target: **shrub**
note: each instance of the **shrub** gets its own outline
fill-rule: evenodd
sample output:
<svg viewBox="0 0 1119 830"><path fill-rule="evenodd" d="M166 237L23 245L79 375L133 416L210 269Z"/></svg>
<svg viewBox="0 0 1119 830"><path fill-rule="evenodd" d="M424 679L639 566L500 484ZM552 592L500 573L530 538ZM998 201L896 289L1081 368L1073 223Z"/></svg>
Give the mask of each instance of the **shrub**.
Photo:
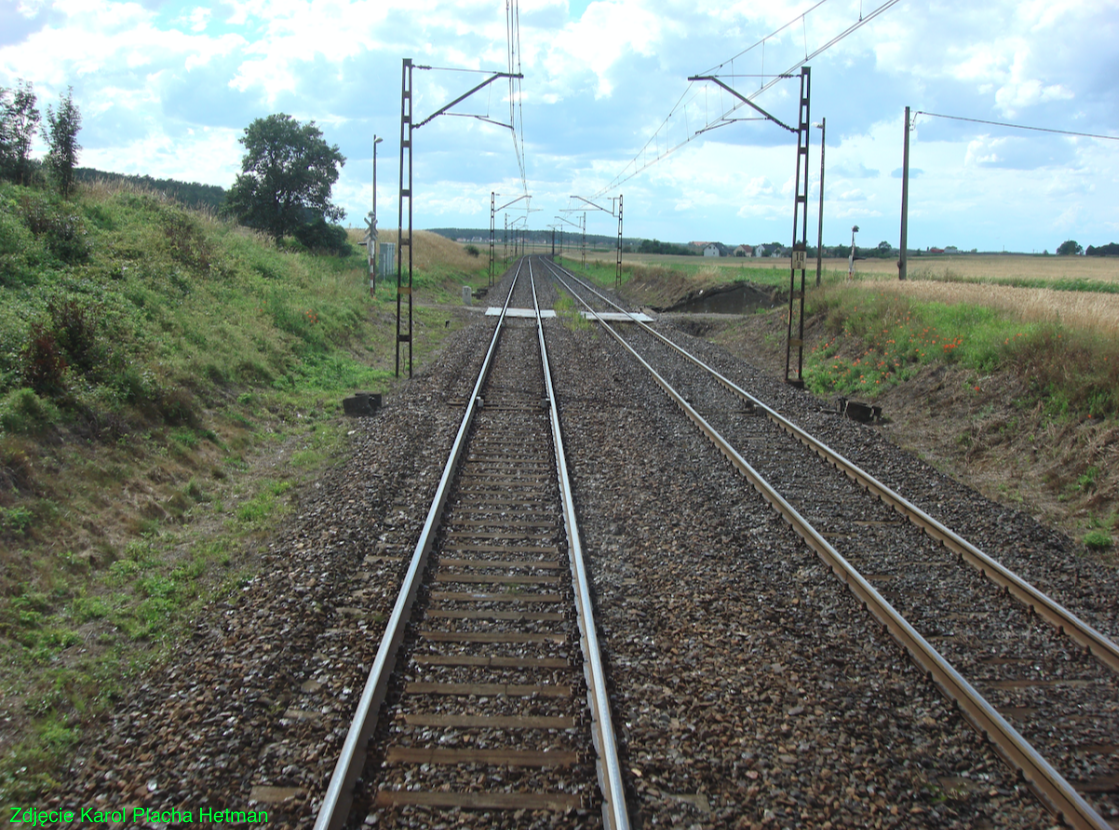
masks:
<svg viewBox="0 0 1119 830"><path fill-rule="evenodd" d="M343 257L351 254L353 249L348 240L346 230L339 225L329 224L320 216L320 218L296 228L293 236L309 250L318 253L326 253Z"/></svg>
<svg viewBox="0 0 1119 830"><path fill-rule="evenodd" d="M59 420L59 410L48 400L41 399L32 389L22 388L10 392L0 403L0 425L6 432L30 434L43 430Z"/></svg>
<svg viewBox="0 0 1119 830"><path fill-rule="evenodd" d="M467 244L465 248L466 253L472 257L476 258L480 256L480 252L476 245L471 244Z"/></svg>
<svg viewBox="0 0 1119 830"><path fill-rule="evenodd" d="M48 249L57 258L67 264L80 264L89 259L91 249L88 239L88 232L80 216L60 211L45 198L38 195L25 194L21 199L21 207L25 223L35 236L43 238Z"/></svg>
<svg viewBox="0 0 1119 830"><path fill-rule="evenodd" d="M185 212L174 210L165 212L162 219L163 232L173 258L184 265L201 272L209 272L213 251L196 220Z"/></svg>
<svg viewBox="0 0 1119 830"><path fill-rule="evenodd" d="M15 507L11 508L0 508L0 531L5 531L21 537L32 523L33 516L30 510L25 507Z"/></svg>
<svg viewBox="0 0 1119 830"><path fill-rule="evenodd" d="M1085 534L1083 541L1086 547L1095 550L1105 550L1112 546L1112 540L1109 534L1104 530L1092 530Z"/></svg>
<svg viewBox="0 0 1119 830"><path fill-rule="evenodd" d="M190 393L182 389L165 390L159 395L158 408L163 419L169 426L198 426L198 415L195 400Z"/></svg>
<svg viewBox="0 0 1119 830"><path fill-rule="evenodd" d="M29 341L21 353L21 372L24 384L40 394L51 396L59 396L65 391L65 376L68 365L54 334L47 326L41 323L36 323L31 326Z"/></svg>
<svg viewBox="0 0 1119 830"><path fill-rule="evenodd" d="M48 310L52 323L52 332L58 345L69 358L71 364L87 372L99 367L106 355L106 351L98 340L97 323L88 306L73 299L62 300L57 298L48 301Z"/></svg>

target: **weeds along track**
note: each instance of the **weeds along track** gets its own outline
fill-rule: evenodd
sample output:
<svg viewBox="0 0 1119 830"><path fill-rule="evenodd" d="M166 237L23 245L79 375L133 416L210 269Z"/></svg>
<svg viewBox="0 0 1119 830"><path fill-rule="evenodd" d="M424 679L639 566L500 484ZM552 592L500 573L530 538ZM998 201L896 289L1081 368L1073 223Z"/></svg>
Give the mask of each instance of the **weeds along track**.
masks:
<svg viewBox="0 0 1119 830"><path fill-rule="evenodd" d="M367 687L316 826L429 826L448 819L461 827L628 827L619 774L585 574L539 316L515 317L507 309L537 309L530 262L523 260L503 310L462 422Z"/></svg>
<svg viewBox="0 0 1119 830"><path fill-rule="evenodd" d="M891 633L938 686L959 704L967 717L1025 777L1042 801L1072 826L1104 828L1119 815L1119 649L1106 637L874 479L697 360L686 359L647 326L614 326L615 336L629 345L709 436ZM620 310L569 273L550 265L551 274L590 308Z"/></svg>

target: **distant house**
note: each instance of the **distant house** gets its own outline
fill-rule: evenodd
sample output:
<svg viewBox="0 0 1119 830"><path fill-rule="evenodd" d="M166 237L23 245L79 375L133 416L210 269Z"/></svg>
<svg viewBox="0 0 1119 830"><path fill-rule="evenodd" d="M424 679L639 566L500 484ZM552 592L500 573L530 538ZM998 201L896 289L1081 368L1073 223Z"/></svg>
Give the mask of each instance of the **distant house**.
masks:
<svg viewBox="0 0 1119 830"><path fill-rule="evenodd" d="M703 250L703 256L708 257L717 257L721 256L720 247L717 243L708 243Z"/></svg>
<svg viewBox="0 0 1119 830"><path fill-rule="evenodd" d="M754 249L753 246L742 244L734 249L734 256L739 257L752 257L754 253Z"/></svg>
<svg viewBox="0 0 1119 830"><path fill-rule="evenodd" d="M756 258L763 257L774 257L789 256L790 249L784 246L772 243L764 243L753 247L752 252L752 256ZM750 246L743 246L748 249Z"/></svg>
<svg viewBox="0 0 1119 830"><path fill-rule="evenodd" d="M951 254L955 254L959 252L957 246L946 246L943 253Z"/></svg>
<svg viewBox="0 0 1119 830"><path fill-rule="evenodd" d="M926 249L928 253L933 254L944 254L946 249L936 248L930 248Z"/></svg>

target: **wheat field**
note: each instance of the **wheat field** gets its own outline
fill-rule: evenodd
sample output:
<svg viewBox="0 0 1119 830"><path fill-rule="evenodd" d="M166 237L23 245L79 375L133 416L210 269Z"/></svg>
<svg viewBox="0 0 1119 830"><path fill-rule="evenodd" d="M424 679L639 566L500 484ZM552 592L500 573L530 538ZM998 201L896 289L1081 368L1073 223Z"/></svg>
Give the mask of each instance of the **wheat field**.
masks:
<svg viewBox="0 0 1119 830"><path fill-rule="evenodd" d="M964 303L995 308L1027 322L1054 322L1111 336L1119 335L1119 294L1010 286L990 282L978 283L963 280L1001 280L1024 279L1050 281L1077 280L1119 283L1119 258L1003 255L965 256L910 259L907 282L896 280L896 266L893 262L874 261L874 269L861 267L871 261L858 263L857 282L920 300L954 304Z"/></svg>

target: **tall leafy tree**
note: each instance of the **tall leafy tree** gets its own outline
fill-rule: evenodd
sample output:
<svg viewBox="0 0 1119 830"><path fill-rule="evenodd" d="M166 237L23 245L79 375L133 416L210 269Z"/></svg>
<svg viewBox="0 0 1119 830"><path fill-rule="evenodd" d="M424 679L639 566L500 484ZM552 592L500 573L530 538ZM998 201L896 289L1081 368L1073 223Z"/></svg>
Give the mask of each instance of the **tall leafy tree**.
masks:
<svg viewBox="0 0 1119 830"><path fill-rule="evenodd" d="M288 115L280 113L256 120L246 128L240 141L247 151L242 161L242 169L228 195L227 210L242 223L268 233L277 243L306 222L309 215L329 221L339 221L346 213L331 202L331 190L345 161L337 145L328 145L314 121L304 125Z"/></svg>
<svg viewBox="0 0 1119 830"><path fill-rule="evenodd" d="M68 198L74 184L74 173L81 147L77 142L77 135L81 126L81 113L72 98L72 87L68 87L66 94L61 96L57 112L48 105L47 119L48 123L47 137L49 146L47 161L57 184L64 198Z"/></svg>
<svg viewBox="0 0 1119 830"><path fill-rule="evenodd" d="M1057 252L1058 255L1079 255L1083 249L1075 240L1067 240L1058 247Z"/></svg>
<svg viewBox="0 0 1119 830"><path fill-rule="evenodd" d="M40 112L36 109L37 99L31 83L20 79L15 90L0 89L0 163L3 175L21 184L29 184L31 177L31 167L30 149L41 120Z"/></svg>

